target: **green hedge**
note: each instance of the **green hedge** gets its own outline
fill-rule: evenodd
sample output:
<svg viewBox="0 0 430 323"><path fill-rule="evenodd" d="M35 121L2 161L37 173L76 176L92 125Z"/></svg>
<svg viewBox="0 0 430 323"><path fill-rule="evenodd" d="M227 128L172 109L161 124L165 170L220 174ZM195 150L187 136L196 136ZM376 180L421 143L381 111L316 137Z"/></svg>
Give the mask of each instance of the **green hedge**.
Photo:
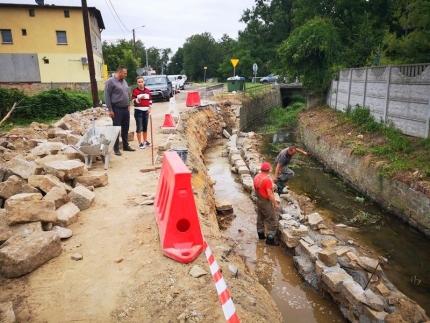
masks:
<svg viewBox="0 0 430 323"><path fill-rule="evenodd" d="M10 118L12 119L21 119L28 120L29 122L41 120L50 120L63 117L66 114L87 109L92 106L91 93L66 91L59 89L54 89L33 95L26 95L21 91L13 89L12 90L0 88L0 117L3 118L11 108L14 102L22 100L18 109L15 110Z"/></svg>

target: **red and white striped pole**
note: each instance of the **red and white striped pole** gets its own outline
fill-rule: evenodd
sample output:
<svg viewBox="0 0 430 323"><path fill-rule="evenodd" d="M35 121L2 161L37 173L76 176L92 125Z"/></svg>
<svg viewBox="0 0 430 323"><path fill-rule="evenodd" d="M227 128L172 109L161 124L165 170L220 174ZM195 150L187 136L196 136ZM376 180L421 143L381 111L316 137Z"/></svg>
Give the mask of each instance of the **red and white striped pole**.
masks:
<svg viewBox="0 0 430 323"><path fill-rule="evenodd" d="M205 239L203 241L203 248L207 259L209 264L210 269L215 285L221 304L225 319L227 323L240 323L234 304L232 300L226 284L222 275L219 267Z"/></svg>

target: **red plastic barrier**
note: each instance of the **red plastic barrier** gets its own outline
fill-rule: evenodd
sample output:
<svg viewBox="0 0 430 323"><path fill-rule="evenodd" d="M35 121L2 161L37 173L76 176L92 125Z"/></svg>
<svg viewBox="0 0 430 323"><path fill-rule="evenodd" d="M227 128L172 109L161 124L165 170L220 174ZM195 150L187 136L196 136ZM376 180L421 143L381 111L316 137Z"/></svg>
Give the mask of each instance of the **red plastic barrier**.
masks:
<svg viewBox="0 0 430 323"><path fill-rule="evenodd" d="M170 113L166 113L165 116L164 122L162 126L162 128L174 128L175 126L175 122L172 115Z"/></svg>
<svg viewBox="0 0 430 323"><path fill-rule="evenodd" d="M154 202L155 208L155 215L159 230L160 241L163 249L163 254L182 263L188 263L194 260L201 253L203 246L203 240L192 188L191 183L191 173L179 156L176 152L165 152L158 185L156 197Z"/></svg>
<svg viewBox="0 0 430 323"><path fill-rule="evenodd" d="M188 107L201 106L200 95L199 97L199 92L188 92L187 96L186 105Z"/></svg>

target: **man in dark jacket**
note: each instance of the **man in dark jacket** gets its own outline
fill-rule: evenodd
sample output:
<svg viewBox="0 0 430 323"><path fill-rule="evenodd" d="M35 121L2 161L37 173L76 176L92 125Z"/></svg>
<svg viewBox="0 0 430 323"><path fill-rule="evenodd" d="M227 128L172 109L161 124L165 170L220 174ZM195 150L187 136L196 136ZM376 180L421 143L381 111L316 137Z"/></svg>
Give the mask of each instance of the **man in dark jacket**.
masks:
<svg viewBox="0 0 430 323"><path fill-rule="evenodd" d="M121 136L124 151L135 151L135 149L131 148L128 142L128 134L130 123L130 97L127 83L125 79L127 76L127 70L125 66L119 66L114 77L112 77L106 82L105 87L104 94L106 105L109 111L109 115L113 120L113 126L121 126ZM116 155L120 156L122 155L119 149L119 136L114 145L114 150Z"/></svg>
<svg viewBox="0 0 430 323"><path fill-rule="evenodd" d="M306 156L308 155L308 153L294 146L290 146L290 147L283 149L278 155L275 160L275 172L273 181L276 183L277 189L277 194L287 193L286 186L287 181L295 175L294 173L288 166L294 154L298 152Z"/></svg>

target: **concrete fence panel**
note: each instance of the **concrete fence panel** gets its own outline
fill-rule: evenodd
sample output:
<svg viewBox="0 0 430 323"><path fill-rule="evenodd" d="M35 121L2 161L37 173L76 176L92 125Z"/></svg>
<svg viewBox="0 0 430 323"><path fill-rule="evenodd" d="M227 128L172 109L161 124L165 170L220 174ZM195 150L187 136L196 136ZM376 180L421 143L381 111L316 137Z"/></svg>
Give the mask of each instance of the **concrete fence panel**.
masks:
<svg viewBox="0 0 430 323"><path fill-rule="evenodd" d="M405 134L426 139L430 136L429 130L430 114L430 64L414 64L412 65L404 65L373 67L341 70L337 81L333 79L330 90L326 98L326 103L337 110L345 111L348 106L353 107L358 104L369 108L376 121L390 122Z"/></svg>

